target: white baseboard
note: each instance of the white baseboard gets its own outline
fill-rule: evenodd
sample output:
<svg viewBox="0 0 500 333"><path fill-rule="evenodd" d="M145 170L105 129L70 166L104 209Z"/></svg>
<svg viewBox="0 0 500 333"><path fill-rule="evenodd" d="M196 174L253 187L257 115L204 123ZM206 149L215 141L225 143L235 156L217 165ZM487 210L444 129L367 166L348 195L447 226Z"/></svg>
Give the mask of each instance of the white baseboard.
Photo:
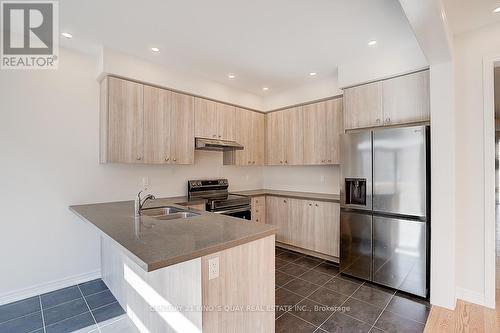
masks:
<svg viewBox="0 0 500 333"><path fill-rule="evenodd" d="M95 279L100 278L101 276L101 271L99 270L86 273L69 277L63 279L41 284L7 293L0 296L0 305L6 304L38 295L74 285Z"/></svg>
<svg viewBox="0 0 500 333"><path fill-rule="evenodd" d="M483 306L485 306L485 297L484 293L480 293L466 289L457 287L456 290L456 296L457 298L465 301Z"/></svg>

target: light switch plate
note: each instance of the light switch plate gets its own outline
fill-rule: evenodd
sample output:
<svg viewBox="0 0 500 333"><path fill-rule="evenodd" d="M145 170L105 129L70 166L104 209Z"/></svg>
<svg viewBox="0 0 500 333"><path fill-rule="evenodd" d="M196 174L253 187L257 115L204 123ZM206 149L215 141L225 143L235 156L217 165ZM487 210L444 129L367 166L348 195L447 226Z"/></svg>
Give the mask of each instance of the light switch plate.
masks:
<svg viewBox="0 0 500 333"><path fill-rule="evenodd" d="M209 258L208 265L209 280L215 279L215 278L219 277L219 257L215 257L210 259Z"/></svg>

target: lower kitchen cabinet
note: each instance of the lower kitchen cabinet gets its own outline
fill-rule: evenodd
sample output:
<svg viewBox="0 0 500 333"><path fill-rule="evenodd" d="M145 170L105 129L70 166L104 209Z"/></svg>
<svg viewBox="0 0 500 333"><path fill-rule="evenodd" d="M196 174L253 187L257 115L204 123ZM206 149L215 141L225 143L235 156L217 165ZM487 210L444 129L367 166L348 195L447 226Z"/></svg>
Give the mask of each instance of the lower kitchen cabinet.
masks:
<svg viewBox="0 0 500 333"><path fill-rule="evenodd" d="M253 222L262 223L266 223L266 200L265 196L258 196L256 197L252 197L251 200L251 218Z"/></svg>
<svg viewBox="0 0 500 333"><path fill-rule="evenodd" d="M289 198L270 196L266 196L266 223L277 226L279 229L276 237L277 241L290 245L334 257L339 257L340 211L339 204L334 202L315 201Z"/></svg>

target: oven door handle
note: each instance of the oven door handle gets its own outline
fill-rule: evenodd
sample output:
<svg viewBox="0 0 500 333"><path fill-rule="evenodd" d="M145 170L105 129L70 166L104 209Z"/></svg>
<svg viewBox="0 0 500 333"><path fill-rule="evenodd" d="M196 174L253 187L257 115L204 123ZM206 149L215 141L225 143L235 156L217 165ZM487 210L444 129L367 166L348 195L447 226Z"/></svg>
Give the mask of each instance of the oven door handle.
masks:
<svg viewBox="0 0 500 333"><path fill-rule="evenodd" d="M214 211L214 213L221 214L227 214L241 212L247 211L251 211L251 206L243 206L245 207L241 207L234 209L219 211Z"/></svg>

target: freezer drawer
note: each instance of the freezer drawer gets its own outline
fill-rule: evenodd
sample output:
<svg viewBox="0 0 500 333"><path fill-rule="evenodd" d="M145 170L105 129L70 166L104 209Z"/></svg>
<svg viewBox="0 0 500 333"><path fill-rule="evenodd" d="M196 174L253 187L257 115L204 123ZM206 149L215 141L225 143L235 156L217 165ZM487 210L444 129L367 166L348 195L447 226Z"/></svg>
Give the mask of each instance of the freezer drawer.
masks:
<svg viewBox="0 0 500 333"><path fill-rule="evenodd" d="M373 131L373 212L379 212L422 217L426 217L426 198L427 190L426 173L427 162L426 126L421 126L378 130Z"/></svg>
<svg viewBox="0 0 500 333"><path fill-rule="evenodd" d="M340 267L342 272L348 275L364 279L370 280L372 275L372 217L371 213L358 213L341 210L341 225L340 229L341 234L340 245Z"/></svg>
<svg viewBox="0 0 500 333"><path fill-rule="evenodd" d="M426 274L427 260L427 254L426 241L427 235L426 222L410 220L396 219L374 216L373 221L373 281L377 283L423 297L427 297L427 278Z"/></svg>

